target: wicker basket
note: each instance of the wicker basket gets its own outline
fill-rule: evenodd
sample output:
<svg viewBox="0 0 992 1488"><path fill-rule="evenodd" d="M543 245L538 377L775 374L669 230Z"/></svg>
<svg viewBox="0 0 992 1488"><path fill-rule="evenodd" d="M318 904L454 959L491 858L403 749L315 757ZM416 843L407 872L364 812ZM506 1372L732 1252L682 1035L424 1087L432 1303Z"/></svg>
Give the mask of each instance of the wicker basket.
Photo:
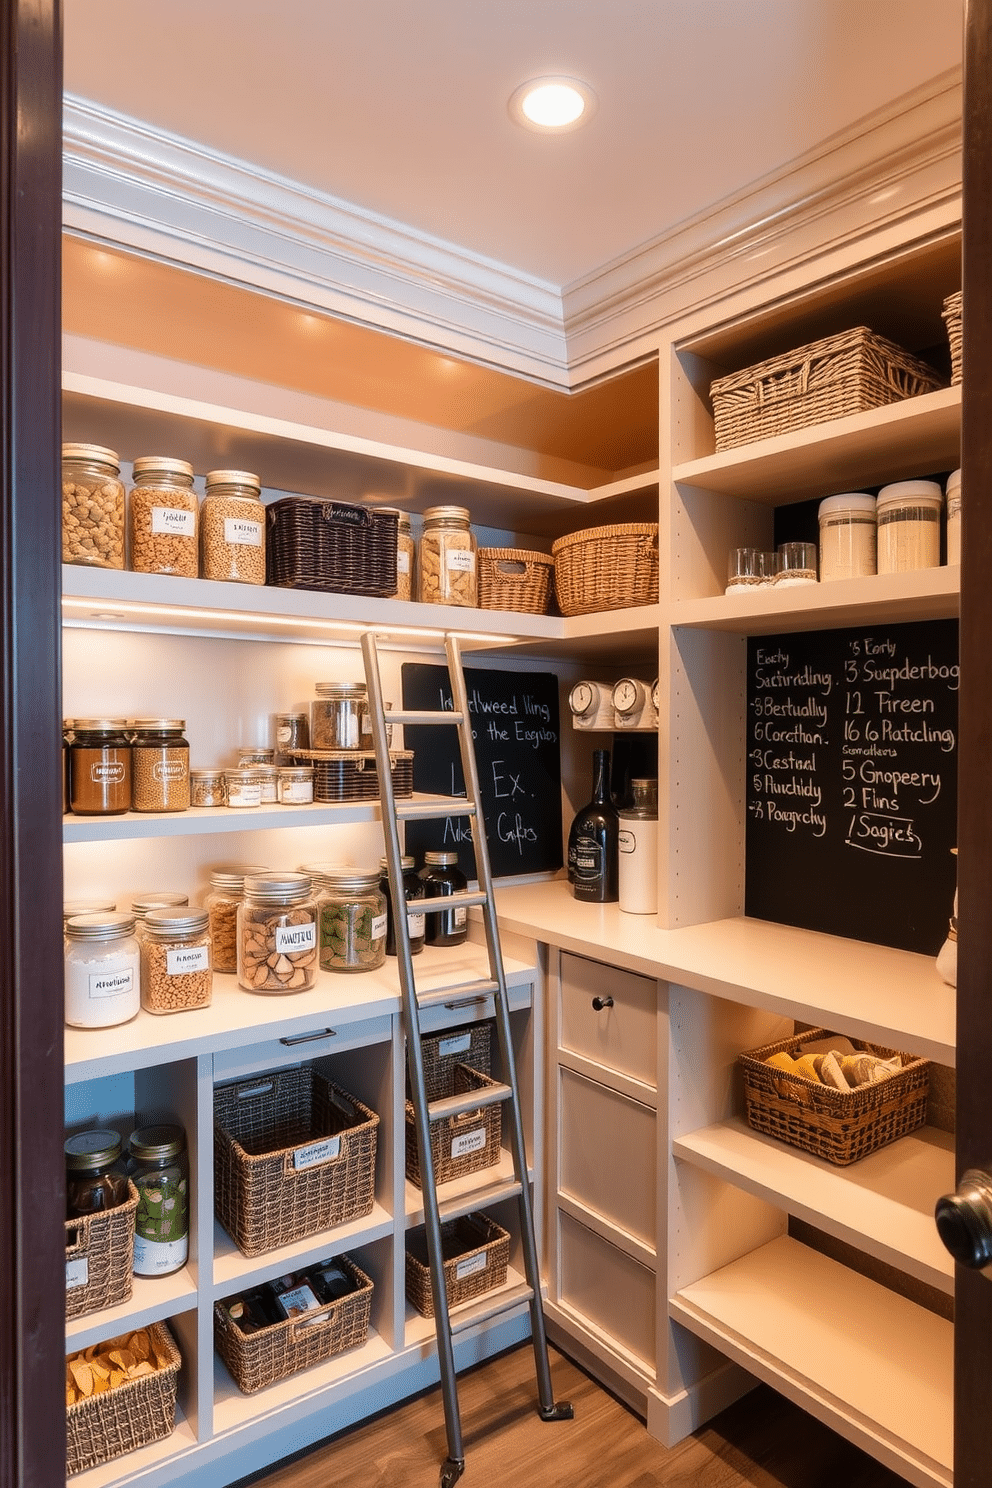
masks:
<svg viewBox="0 0 992 1488"><path fill-rule="evenodd" d="M804 1044L831 1036L829 1031L820 1027L738 1056L744 1082L747 1121L752 1128L840 1166L851 1164L922 1125L926 1116L929 1080L929 1061L901 1052L902 1070L877 1083L842 1092L801 1076L784 1073L765 1063L768 1057L780 1051L793 1056ZM898 1052L852 1038L856 1049L888 1059Z"/></svg>
<svg viewBox="0 0 992 1488"><path fill-rule="evenodd" d="M111 1389L66 1407L67 1453L67 1476L73 1475L169 1436L174 1429L178 1376L182 1359L165 1324L153 1323L146 1330L153 1336L156 1355L170 1360L151 1375L124 1382Z"/></svg>
<svg viewBox="0 0 992 1488"><path fill-rule="evenodd" d="M942 380L930 366L864 327L855 328L796 349L714 381L710 389L714 411L716 451L722 451L801 428L858 413L935 390Z"/></svg>
<svg viewBox="0 0 992 1488"><path fill-rule="evenodd" d="M963 295L960 291L946 298L943 304L942 314L946 327L948 336L952 368L951 385L961 384L962 378L963 327Z"/></svg>
<svg viewBox="0 0 992 1488"><path fill-rule="evenodd" d="M255 1256L368 1214L373 1207L378 1115L337 1087L310 1064L217 1087L214 1094L215 1207L218 1219L246 1256Z"/></svg>
<svg viewBox="0 0 992 1488"><path fill-rule="evenodd" d="M139 1197L136 1187L129 1181L129 1200L107 1211L66 1221L66 1316L71 1319L124 1302L131 1297L134 1236L134 1219Z"/></svg>
<svg viewBox="0 0 992 1488"><path fill-rule="evenodd" d="M479 1212L442 1223L441 1230L445 1287L449 1308L454 1308L503 1284L506 1280L510 1235L486 1214ZM408 1299L421 1315L431 1317L435 1314L425 1231L421 1228L407 1233L405 1258L406 1294Z"/></svg>
<svg viewBox="0 0 992 1488"><path fill-rule="evenodd" d="M501 1148L501 1109L498 1103L453 1116L443 1117L429 1123L435 1185L493 1166L499 1161ZM490 1088L498 1082L462 1063L455 1063L450 1070L450 1083L433 1098ZM421 1182L414 1109L412 1103L406 1102L406 1177L419 1187Z"/></svg>
<svg viewBox="0 0 992 1488"><path fill-rule="evenodd" d="M397 512L374 510L351 504L292 495L272 503L266 509L266 582L271 585L326 592L351 593L388 597L396 593Z"/></svg>
<svg viewBox="0 0 992 1488"><path fill-rule="evenodd" d="M491 1072L492 1019L456 1028L450 1028L433 1035L424 1035L421 1040L423 1072L428 1100L435 1100L453 1092L454 1066L462 1062L474 1071L489 1076Z"/></svg>
<svg viewBox="0 0 992 1488"><path fill-rule="evenodd" d="M322 802L346 802L377 799L380 793L375 752L346 750L330 751L299 750L290 752L293 762L312 766L314 774L314 800ZM391 773L395 797L410 797L413 793L413 750L390 751Z"/></svg>
<svg viewBox="0 0 992 1488"><path fill-rule="evenodd" d="M368 1334L373 1283L348 1256L342 1255L336 1259L356 1284L356 1290L301 1318L291 1319L249 1335L243 1334L218 1301L214 1308L214 1336L216 1348L241 1391L248 1394L364 1343Z"/></svg>
<svg viewBox="0 0 992 1488"><path fill-rule="evenodd" d="M583 530L556 540L552 548L555 566L555 588L558 606L565 617L656 603L658 599L659 554L658 543L659 527L657 523L628 523Z"/></svg>
<svg viewBox="0 0 992 1488"><path fill-rule="evenodd" d="M506 610L541 615L548 614L552 606L555 559L540 551L511 548L480 548L477 555L479 607L492 610Z"/></svg>

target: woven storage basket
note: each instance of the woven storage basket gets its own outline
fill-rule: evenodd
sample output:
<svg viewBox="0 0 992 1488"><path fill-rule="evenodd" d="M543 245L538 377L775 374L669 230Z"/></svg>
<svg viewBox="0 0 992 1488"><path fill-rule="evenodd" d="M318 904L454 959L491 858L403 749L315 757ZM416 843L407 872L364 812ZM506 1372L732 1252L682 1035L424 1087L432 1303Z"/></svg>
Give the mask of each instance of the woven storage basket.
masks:
<svg viewBox="0 0 992 1488"><path fill-rule="evenodd" d="M457 1028L450 1028L433 1035L424 1035L421 1040L423 1073L428 1100L435 1100L453 1092L454 1066L459 1063L467 1065L474 1071L487 1076L491 1074L491 1055L493 1022L488 1020Z"/></svg>
<svg viewBox="0 0 992 1488"><path fill-rule="evenodd" d="M178 1376L182 1359L165 1324L153 1323L146 1331L153 1336L156 1355L170 1361L150 1375L124 1382L111 1389L66 1407L67 1453L67 1476L73 1475L169 1436L174 1429Z"/></svg>
<svg viewBox="0 0 992 1488"><path fill-rule="evenodd" d="M324 802L344 802L377 799L380 793L375 754L369 751L300 751L291 751L292 762L312 766L314 774L314 800ZM390 751L391 771L394 794L399 798L413 795L413 751Z"/></svg>
<svg viewBox="0 0 992 1488"><path fill-rule="evenodd" d="M378 1116L357 1099L343 1092L310 1064L217 1087L214 1094L215 1205L217 1217L245 1255L255 1256L370 1213L373 1206Z"/></svg>
<svg viewBox="0 0 992 1488"><path fill-rule="evenodd" d="M948 336L952 369L951 384L956 385L962 382L963 319L963 295L960 291L946 298L943 304L942 317L945 322Z"/></svg>
<svg viewBox="0 0 992 1488"><path fill-rule="evenodd" d="M929 1061L900 1052L901 1071L875 1084L844 1092L772 1068L763 1061L778 1051L793 1055L806 1043L831 1036L829 1030L819 1028L738 1056L743 1075L747 1121L753 1128L837 1165L849 1165L922 1125L926 1116L929 1080ZM888 1059L898 1052L852 1038L856 1049Z"/></svg>
<svg viewBox="0 0 992 1488"><path fill-rule="evenodd" d="M319 591L362 594L387 597L396 593L397 514L386 510L380 511L340 502L291 495L266 507L266 582L271 585Z"/></svg>
<svg viewBox="0 0 992 1488"><path fill-rule="evenodd" d="M441 1223L441 1234L445 1287L449 1308L454 1308L506 1282L510 1235L486 1214L479 1212ZM425 1231L421 1228L407 1233L405 1258L406 1294L408 1299L421 1315L430 1317L435 1314Z"/></svg>
<svg viewBox="0 0 992 1488"><path fill-rule="evenodd" d="M935 390L942 380L930 366L865 327L856 328L796 349L714 381L710 389L714 411L716 451L722 451L840 417L851 415Z"/></svg>
<svg viewBox="0 0 992 1488"><path fill-rule="evenodd" d="M436 1184L493 1166L499 1161L501 1148L501 1109L498 1103L453 1116L443 1117L430 1123L431 1150ZM498 1082L462 1063L455 1063L450 1069L450 1082L434 1098L490 1088ZM419 1157L413 1104L406 1102L406 1177L421 1187Z"/></svg>
<svg viewBox="0 0 992 1488"><path fill-rule="evenodd" d="M368 1333L373 1283L348 1256L341 1255L336 1260L356 1284L356 1290L316 1311L245 1336L231 1319L222 1304L216 1303L214 1309L214 1337L217 1350L241 1391L251 1393L365 1342Z"/></svg>
<svg viewBox="0 0 992 1488"><path fill-rule="evenodd" d="M659 527L657 523L629 523L601 527L577 532L556 540L552 548L555 566L555 590L559 608L565 617L656 603L658 599L658 541Z"/></svg>
<svg viewBox="0 0 992 1488"><path fill-rule="evenodd" d="M540 551L510 548L479 548L477 556L478 569L479 607L492 610L506 610L542 615L551 612L553 593L554 558Z"/></svg>
<svg viewBox="0 0 992 1488"><path fill-rule="evenodd" d="M110 1210L65 1222L66 1244L66 1317L74 1318L124 1302L131 1297L135 1214L139 1199L138 1191L129 1180L129 1200Z"/></svg>

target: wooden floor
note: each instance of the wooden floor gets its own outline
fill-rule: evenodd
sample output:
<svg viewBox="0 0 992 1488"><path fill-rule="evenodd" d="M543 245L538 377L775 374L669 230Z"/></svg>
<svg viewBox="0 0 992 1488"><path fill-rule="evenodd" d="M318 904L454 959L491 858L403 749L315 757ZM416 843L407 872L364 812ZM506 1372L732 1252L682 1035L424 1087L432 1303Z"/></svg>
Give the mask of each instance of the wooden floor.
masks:
<svg viewBox="0 0 992 1488"><path fill-rule="evenodd" d="M528 1343L458 1378L466 1459L464 1488L701 1488L905 1488L905 1482L763 1385L674 1449L667 1449L649 1437L643 1423L555 1349L551 1354L555 1398L573 1402L575 1420L545 1425L534 1414L533 1354ZM268 1488L435 1488L446 1451L441 1399L437 1388L332 1438L307 1454L251 1480Z"/></svg>

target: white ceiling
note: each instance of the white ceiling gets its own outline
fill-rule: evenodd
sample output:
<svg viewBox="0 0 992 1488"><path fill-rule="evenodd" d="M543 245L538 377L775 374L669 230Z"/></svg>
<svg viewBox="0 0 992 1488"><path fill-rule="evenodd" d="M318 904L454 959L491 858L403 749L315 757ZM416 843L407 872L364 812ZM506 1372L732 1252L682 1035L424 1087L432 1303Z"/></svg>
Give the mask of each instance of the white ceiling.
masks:
<svg viewBox="0 0 992 1488"><path fill-rule="evenodd" d="M67 91L272 172L562 289L784 164L960 62L963 0L283 0L65 0L65 84ZM506 102L521 80L547 72L571 74L592 85L600 105L587 127L559 137L536 136L510 121Z"/></svg>

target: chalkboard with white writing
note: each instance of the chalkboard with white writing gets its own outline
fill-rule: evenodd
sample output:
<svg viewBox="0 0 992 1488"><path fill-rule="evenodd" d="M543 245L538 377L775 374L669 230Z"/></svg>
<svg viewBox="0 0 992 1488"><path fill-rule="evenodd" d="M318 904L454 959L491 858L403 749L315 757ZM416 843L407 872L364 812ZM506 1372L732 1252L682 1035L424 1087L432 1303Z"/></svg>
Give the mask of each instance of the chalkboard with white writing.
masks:
<svg viewBox="0 0 992 1488"><path fill-rule="evenodd" d="M560 869L563 863L559 729L558 680L554 674L466 668L465 677L492 876L505 877ZM451 796L465 795L456 728L443 725L410 725L404 729L404 745L414 751L414 790ZM476 873L469 818L453 816L436 821L407 823L405 848L421 862L427 850L459 851L459 867L472 880ZM449 711L453 705L447 667L406 662L401 667L403 708L414 710Z"/></svg>
<svg viewBox="0 0 992 1488"><path fill-rule="evenodd" d="M936 956L946 935L956 881L958 621L946 620L755 638L748 641L745 913L752 916Z"/></svg>

